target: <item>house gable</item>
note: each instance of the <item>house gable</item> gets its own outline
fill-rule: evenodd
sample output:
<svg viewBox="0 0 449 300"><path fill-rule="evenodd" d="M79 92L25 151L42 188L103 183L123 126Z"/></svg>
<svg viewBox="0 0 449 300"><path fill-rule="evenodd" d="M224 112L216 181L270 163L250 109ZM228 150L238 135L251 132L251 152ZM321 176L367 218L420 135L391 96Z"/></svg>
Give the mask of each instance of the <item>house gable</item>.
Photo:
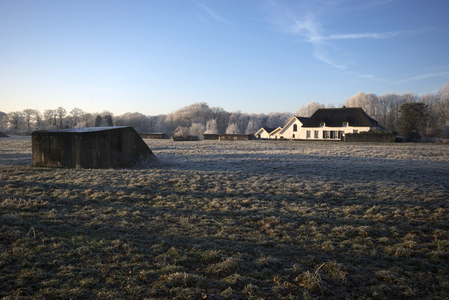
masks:
<svg viewBox="0 0 449 300"><path fill-rule="evenodd" d="M270 138L270 134L275 130L277 129L275 128L273 128L263 127L259 129L254 135L255 136L258 138Z"/></svg>
<svg viewBox="0 0 449 300"><path fill-rule="evenodd" d="M287 132L289 130L287 129L293 128L293 125L297 124L297 130L295 131L299 131L299 128L302 127L306 120L308 120L308 118L303 117L299 117L293 116L284 126L281 131L280 134L283 134Z"/></svg>

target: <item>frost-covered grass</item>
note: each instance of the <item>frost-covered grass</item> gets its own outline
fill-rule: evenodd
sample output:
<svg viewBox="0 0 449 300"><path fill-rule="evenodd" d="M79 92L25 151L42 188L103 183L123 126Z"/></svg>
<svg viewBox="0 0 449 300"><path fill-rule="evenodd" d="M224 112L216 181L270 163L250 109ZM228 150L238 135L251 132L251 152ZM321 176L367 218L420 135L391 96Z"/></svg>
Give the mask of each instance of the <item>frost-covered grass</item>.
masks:
<svg viewBox="0 0 449 300"><path fill-rule="evenodd" d="M449 202L449 145L425 144L348 144L343 143L247 141L237 142L175 142L160 140L145 140L161 162L148 168L91 170L32 168L30 140L0 140L0 297L27 299L83 298L110 299L124 298L215 299L309 299L323 298L374 299L445 299L449 293Z"/></svg>

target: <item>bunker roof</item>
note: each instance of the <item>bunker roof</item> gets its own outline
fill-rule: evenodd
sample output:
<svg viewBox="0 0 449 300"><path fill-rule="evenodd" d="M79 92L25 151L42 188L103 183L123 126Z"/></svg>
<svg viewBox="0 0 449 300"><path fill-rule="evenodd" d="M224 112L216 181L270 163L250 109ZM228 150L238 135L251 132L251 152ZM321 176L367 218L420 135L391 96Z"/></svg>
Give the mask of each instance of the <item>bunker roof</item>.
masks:
<svg viewBox="0 0 449 300"><path fill-rule="evenodd" d="M112 127L91 127L73 128L63 129L53 130L49 130L45 132L61 132L74 133L78 133L93 132L110 130L130 127L128 126L114 126Z"/></svg>

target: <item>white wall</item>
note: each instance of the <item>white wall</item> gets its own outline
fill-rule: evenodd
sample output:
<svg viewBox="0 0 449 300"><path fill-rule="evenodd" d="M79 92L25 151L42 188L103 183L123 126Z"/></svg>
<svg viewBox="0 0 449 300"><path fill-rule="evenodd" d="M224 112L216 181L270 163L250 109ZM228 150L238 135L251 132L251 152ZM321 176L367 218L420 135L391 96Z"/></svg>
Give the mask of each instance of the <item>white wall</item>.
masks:
<svg viewBox="0 0 449 300"><path fill-rule="evenodd" d="M296 119L290 123L285 127L283 129L280 133L280 137L281 136L285 139L305 139L305 135L303 135L301 127L302 127L303 124L298 120ZM296 123L297 127L297 132L293 131L293 128Z"/></svg>
<svg viewBox="0 0 449 300"><path fill-rule="evenodd" d="M330 140L332 139L328 138L323 138L323 131L329 131L329 137L330 135L330 131L334 131L336 132L336 136L334 139L338 140L338 131L342 131L345 133L352 133L356 130L359 132L369 131L371 127L355 127L351 126L343 127L327 127L325 126L323 127L306 128L302 127L301 130L301 139ZM315 138L314 132L318 130L318 138ZM310 136L308 139L307 136L307 131L310 131Z"/></svg>

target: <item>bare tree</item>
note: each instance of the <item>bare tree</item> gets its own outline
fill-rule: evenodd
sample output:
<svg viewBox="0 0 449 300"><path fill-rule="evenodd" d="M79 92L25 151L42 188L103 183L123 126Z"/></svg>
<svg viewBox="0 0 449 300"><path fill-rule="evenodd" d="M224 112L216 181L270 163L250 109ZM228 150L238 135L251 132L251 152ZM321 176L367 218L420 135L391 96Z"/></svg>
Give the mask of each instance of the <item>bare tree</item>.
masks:
<svg viewBox="0 0 449 300"><path fill-rule="evenodd" d="M35 123L36 122L38 130L39 128L40 130L43 122L43 116L41 112L37 110L34 110L34 114L33 115Z"/></svg>
<svg viewBox="0 0 449 300"><path fill-rule="evenodd" d="M0 129L6 129L6 128L8 124L8 114L4 113L5 112L0 112Z"/></svg>
<svg viewBox="0 0 449 300"><path fill-rule="evenodd" d="M62 107L58 107L58 110L57 108L56 113L59 119L59 128L63 128L63 118L67 115L67 111Z"/></svg>
<svg viewBox="0 0 449 300"><path fill-rule="evenodd" d="M166 115L160 115L156 117L158 118L157 119L154 129L157 132L166 132L166 125L165 123Z"/></svg>
<svg viewBox="0 0 449 300"><path fill-rule="evenodd" d="M29 133L31 126L31 122L33 118L34 113L35 115L35 110L31 109L26 109L22 111L22 114L27 124L27 130Z"/></svg>
<svg viewBox="0 0 449 300"><path fill-rule="evenodd" d="M441 125L444 126L449 126L449 84L447 84L442 87L438 93L439 99L437 107L439 113L439 117Z"/></svg>
<svg viewBox="0 0 449 300"><path fill-rule="evenodd" d="M54 110L48 109L44 111L44 118L48 123L49 126L56 126L56 119L57 113L56 115L56 110Z"/></svg>
<svg viewBox="0 0 449 300"><path fill-rule="evenodd" d="M260 127L255 120L251 119L248 123L248 125L246 129L246 134L253 134L257 132L260 128Z"/></svg>
<svg viewBox="0 0 449 300"><path fill-rule="evenodd" d="M443 128L443 126L439 126L438 121L438 115L437 106L439 98L436 94L425 94L420 97L419 102L424 103L427 108L427 113L428 117L427 117L423 127L423 133L426 138L433 136L441 136Z"/></svg>
<svg viewBox="0 0 449 300"><path fill-rule="evenodd" d="M325 105L323 104L318 103L314 102L310 102L309 104L301 106L301 108L296 111L295 114L296 116L301 117L309 117L313 115L317 110L321 108L325 108Z"/></svg>
<svg viewBox="0 0 449 300"><path fill-rule="evenodd" d="M206 129L205 133L208 134L217 134L219 133L216 119L212 119L208 121L207 121L206 125Z"/></svg>
<svg viewBox="0 0 449 300"><path fill-rule="evenodd" d="M80 124L83 125L85 126L83 127L89 127L91 126L90 121L92 117L92 114L82 111L81 115L80 116L80 122L84 124Z"/></svg>
<svg viewBox="0 0 449 300"><path fill-rule="evenodd" d="M22 112L17 111L15 112L8 113L8 121L10 125L11 126L16 130L20 129L19 128L19 124L22 116Z"/></svg>
<svg viewBox="0 0 449 300"><path fill-rule="evenodd" d="M80 118L83 113L84 112L80 109L75 107L76 108L73 108L70 112L70 113L73 117L74 122L74 126L75 128L80 121Z"/></svg>
<svg viewBox="0 0 449 300"><path fill-rule="evenodd" d="M219 133L224 133L226 130L227 125L229 122L229 118L231 114L228 112L224 111L224 109L219 107L212 107L211 109L212 113L212 117L211 118L215 119L217 123L217 128Z"/></svg>
<svg viewBox="0 0 449 300"><path fill-rule="evenodd" d="M230 123L227 128L226 130L226 134L239 134L241 133L236 123Z"/></svg>
<svg viewBox="0 0 449 300"><path fill-rule="evenodd" d="M149 118L141 113L136 112L134 113L127 113L113 118L116 126L130 126L134 128L137 132L145 132L148 130L149 126ZM106 123L102 123L104 127L109 125L109 124L105 122Z"/></svg>
<svg viewBox="0 0 449 300"><path fill-rule="evenodd" d="M377 115L379 110L379 100L377 95L375 94L370 93L366 94L363 92L358 92L357 94L352 97L345 100L344 105L347 107L361 107L367 114L376 119L377 119Z"/></svg>

